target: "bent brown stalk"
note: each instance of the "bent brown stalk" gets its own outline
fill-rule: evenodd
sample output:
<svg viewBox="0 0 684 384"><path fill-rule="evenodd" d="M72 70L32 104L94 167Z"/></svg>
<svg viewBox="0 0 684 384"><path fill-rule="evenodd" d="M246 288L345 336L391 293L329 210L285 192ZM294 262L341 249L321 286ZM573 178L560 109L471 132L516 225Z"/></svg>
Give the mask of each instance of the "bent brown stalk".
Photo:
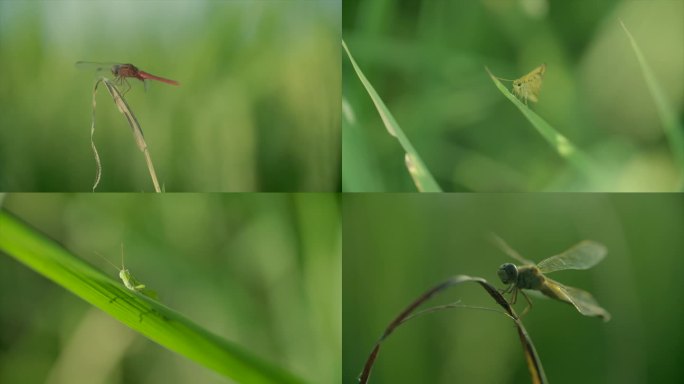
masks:
<svg viewBox="0 0 684 384"><path fill-rule="evenodd" d="M380 339L375 344L369 356L359 377L359 383L364 384L368 383L371 371L380 349L381 343L391 335L397 328L408 320L414 317L415 311L418 307L439 293L450 287L466 282L474 282L479 284L495 301L500 306L504 309L504 314L514 321L524 352L528 368L531 378L533 384L547 384L548 382L540 359L529 335L514 310L499 291L492 285L483 278L463 275L456 275L424 292L415 300L411 303L388 325ZM441 306L421 312L419 314L448 308L449 306ZM485 308L475 308L478 309L491 309Z"/></svg>
<svg viewBox="0 0 684 384"><path fill-rule="evenodd" d="M138 147L145 157L148 170L154 186L155 192L161 193L161 189L158 181L152 160L141 128L132 110L123 97L121 93L111 81L105 77L102 77L96 81L93 91L93 104L91 128L91 145L97 165L97 172L95 181L92 189L95 190L101 178L102 168L100 158L94 142L95 121L96 95L97 90L100 83L104 83L113 99L120 112L124 115L132 131Z"/></svg>

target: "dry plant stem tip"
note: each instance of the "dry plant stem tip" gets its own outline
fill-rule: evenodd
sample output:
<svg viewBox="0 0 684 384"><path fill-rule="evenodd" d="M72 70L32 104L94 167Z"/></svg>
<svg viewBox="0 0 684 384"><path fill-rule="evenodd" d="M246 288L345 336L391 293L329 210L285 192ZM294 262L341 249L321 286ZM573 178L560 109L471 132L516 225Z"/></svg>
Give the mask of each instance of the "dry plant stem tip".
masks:
<svg viewBox="0 0 684 384"><path fill-rule="evenodd" d="M456 275L446 281L439 284L421 294L417 299L412 302L388 325L380 338L375 344L365 363L359 378L360 384L367 384L374 364L377 358L382 342L386 339L395 331L398 326L405 324L408 319L420 314L415 312L418 307L439 293L452 286L467 282L473 282L477 283L493 298L496 303L504 309L506 315L514 321L521 342L533 384L544 384L548 383L540 359L532 342L519 317L514 310L498 290L492 285L482 278L463 275ZM439 310L439 306L422 312L426 313ZM488 310L493 310L490 308L482 308ZM450 305L451 308L456 305Z"/></svg>
<svg viewBox="0 0 684 384"><path fill-rule="evenodd" d="M148 170L156 193L161 193L161 189L157 177L151 157L140 126L132 110L123 97L121 93L111 81L105 77L101 77L96 82L93 91L93 107L91 129L91 144L97 165L97 170L96 179L93 188L94 192L100 181L102 169L99 155L94 142L95 120L96 96L97 89L100 82L104 83L118 109L125 117L132 131L138 147L145 157Z"/></svg>

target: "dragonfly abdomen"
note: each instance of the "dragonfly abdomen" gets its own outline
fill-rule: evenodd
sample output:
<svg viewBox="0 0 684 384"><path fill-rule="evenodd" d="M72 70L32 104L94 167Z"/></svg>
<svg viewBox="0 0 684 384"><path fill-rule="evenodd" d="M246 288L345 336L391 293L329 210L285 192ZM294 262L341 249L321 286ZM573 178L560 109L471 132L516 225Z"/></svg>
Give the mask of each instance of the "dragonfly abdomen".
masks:
<svg viewBox="0 0 684 384"><path fill-rule="evenodd" d="M549 284L544 284L540 287L539 291L546 296L569 304L574 306L574 303L569 299L567 295L558 289L553 286Z"/></svg>

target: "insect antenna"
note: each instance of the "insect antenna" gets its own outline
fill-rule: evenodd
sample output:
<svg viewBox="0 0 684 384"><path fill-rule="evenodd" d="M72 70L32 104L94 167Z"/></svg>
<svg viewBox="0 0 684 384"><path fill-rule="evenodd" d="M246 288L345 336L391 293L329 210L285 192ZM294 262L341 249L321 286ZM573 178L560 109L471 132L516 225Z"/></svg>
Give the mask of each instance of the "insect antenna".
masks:
<svg viewBox="0 0 684 384"><path fill-rule="evenodd" d="M100 252L95 251L95 254L102 258L103 259L108 263L114 267L117 271L120 271L120 269L119 267L115 265L105 257L99 253Z"/></svg>
<svg viewBox="0 0 684 384"><path fill-rule="evenodd" d="M495 76L494 77L500 80L507 81L516 81L513 79L507 79Z"/></svg>
<svg viewBox="0 0 684 384"><path fill-rule="evenodd" d="M124 260L124 247L122 242L121 245L121 253L122 269L125 269Z"/></svg>

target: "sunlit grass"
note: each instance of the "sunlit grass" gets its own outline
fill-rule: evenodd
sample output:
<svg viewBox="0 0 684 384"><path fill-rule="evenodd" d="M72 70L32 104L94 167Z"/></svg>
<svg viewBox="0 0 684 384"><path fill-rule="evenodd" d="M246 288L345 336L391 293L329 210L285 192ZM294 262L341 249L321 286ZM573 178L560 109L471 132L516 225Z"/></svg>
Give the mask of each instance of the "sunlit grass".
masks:
<svg viewBox="0 0 684 384"><path fill-rule="evenodd" d="M351 54L343 40L342 45L353 66L356 73L372 100L389 134L397 139L405 151L404 162L409 173L412 177L417 189L422 192L441 192L441 189L428 169L422 160L420 156L408 138L402 130L396 120L370 82L363 73Z"/></svg>
<svg viewBox="0 0 684 384"><path fill-rule="evenodd" d="M592 177L596 170L596 166L587 154L582 151L561 133L547 122L509 91L489 69L485 68L494 83L501 93L513 103L536 130L549 144L555 151L558 155L564 159L583 175Z"/></svg>

